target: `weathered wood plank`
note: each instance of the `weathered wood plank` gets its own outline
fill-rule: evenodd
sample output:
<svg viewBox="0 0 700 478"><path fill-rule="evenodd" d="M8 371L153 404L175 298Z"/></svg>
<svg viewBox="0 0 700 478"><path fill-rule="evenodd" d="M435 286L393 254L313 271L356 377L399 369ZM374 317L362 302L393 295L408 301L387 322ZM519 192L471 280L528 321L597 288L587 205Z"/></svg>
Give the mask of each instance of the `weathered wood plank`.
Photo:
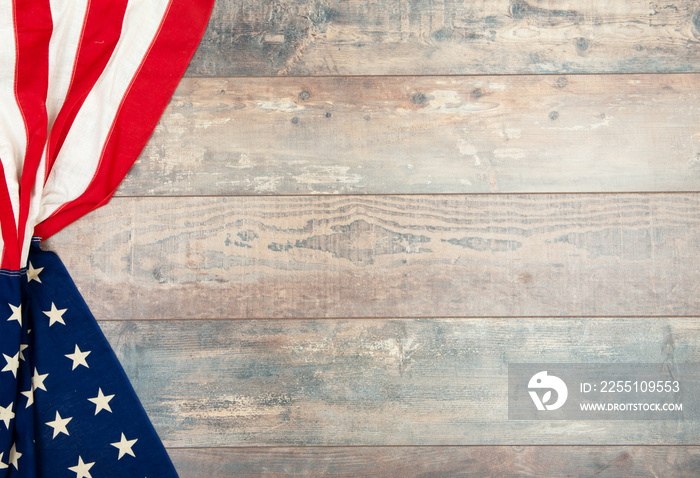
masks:
<svg viewBox="0 0 700 478"><path fill-rule="evenodd" d="M101 322L102 326L161 437L168 447L351 445L401 445L656 444L700 445L700 422L696 420L611 421L603 420L568 421L564 420L508 421L507 402L507 364L523 362L618 363L696 363L700 357L700 322L695 318L412 319L294 320L134 321Z"/></svg>
<svg viewBox="0 0 700 478"><path fill-rule="evenodd" d="M700 308L700 272L696 255L700 245L700 194L598 195L354 196L235 197L231 198L116 198L112 203L55 236L49 246L59 253L94 312L101 319L332 317L695 315Z"/></svg>
<svg viewBox="0 0 700 478"><path fill-rule="evenodd" d="M170 449L170 454L180 474L189 478L204 478L229 476L257 478L299 477L356 478L362 476L380 476L384 478L406 478L410 477L433 478L477 476L483 478L500 478L508 476L550 478L570 477L631 478L656 478L660 477L695 478L700 475L700 447L607 446L589 447L556 446L536 447L463 446L459 447L320 447L273 448L257 447L230 449Z"/></svg>
<svg viewBox="0 0 700 478"><path fill-rule="evenodd" d="M601 192L632 191L697 191L700 183L700 75L645 75L476 77L197 79L183 80L146 149L117 194L124 195L236 195L342 193Z"/></svg>
<svg viewBox="0 0 700 478"><path fill-rule="evenodd" d="M613 2L602 0L541 1L509 0L469 1L437 0L218 0L203 40L189 68L189 75L212 76L329 75L478 74L649 72L700 71L700 7L696 0L686 0L667 3L632 0Z"/></svg>

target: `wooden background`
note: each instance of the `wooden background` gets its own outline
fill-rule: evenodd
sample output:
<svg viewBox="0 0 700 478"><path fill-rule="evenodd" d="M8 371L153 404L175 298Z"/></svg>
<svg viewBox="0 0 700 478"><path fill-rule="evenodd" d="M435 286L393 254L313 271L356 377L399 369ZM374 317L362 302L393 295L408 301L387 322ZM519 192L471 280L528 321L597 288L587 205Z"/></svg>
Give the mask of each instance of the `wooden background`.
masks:
<svg viewBox="0 0 700 478"><path fill-rule="evenodd" d="M322 476L332 477L559 476L691 477L700 475L700 424L696 421L599 421L519 422L507 420L507 365L511 362L700 362L700 13L699 1L509 0L218 0L202 43L144 153L110 204L46 241L61 256L111 342L183 478Z"/></svg>

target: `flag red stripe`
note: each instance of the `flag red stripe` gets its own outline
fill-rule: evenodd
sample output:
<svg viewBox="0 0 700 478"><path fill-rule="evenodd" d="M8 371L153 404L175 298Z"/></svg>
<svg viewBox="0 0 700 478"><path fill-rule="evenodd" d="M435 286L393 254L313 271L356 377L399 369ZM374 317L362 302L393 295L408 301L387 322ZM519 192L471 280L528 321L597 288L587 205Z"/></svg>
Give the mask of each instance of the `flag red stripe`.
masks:
<svg viewBox="0 0 700 478"><path fill-rule="evenodd" d="M53 27L49 0L14 0L14 18L16 41L15 94L20 111L24 120L27 139L27 144L20 182L19 218L17 224L17 233L16 243L23 244L31 194L47 136L47 116L45 106L48 88L49 44Z"/></svg>
<svg viewBox="0 0 700 478"><path fill-rule="evenodd" d="M44 181L46 180L69 130L77 114L90 91L102 73L110 58L119 39L122 29L122 23L128 1L124 0L90 0L74 65L71 83L62 108L55 121L49 137L46 159Z"/></svg>
<svg viewBox="0 0 700 478"><path fill-rule="evenodd" d="M78 198L65 204L35 229L35 234L45 239L85 214L107 202L142 150L149 138L181 77L203 34L214 0L203 0L197 1L178 0L172 2L163 20L159 31L123 99L102 153L97 171L86 191Z"/></svg>

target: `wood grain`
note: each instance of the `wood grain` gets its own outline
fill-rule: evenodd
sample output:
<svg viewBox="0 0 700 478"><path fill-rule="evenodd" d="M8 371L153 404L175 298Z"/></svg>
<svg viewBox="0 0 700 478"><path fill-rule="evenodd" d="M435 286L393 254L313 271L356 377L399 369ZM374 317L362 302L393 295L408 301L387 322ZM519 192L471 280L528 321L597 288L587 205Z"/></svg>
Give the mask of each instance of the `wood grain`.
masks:
<svg viewBox="0 0 700 478"><path fill-rule="evenodd" d="M676 363L696 362L700 356L700 322L694 318L559 318L553 319L396 319L312 320L116 321L100 323L161 437L167 447L264 446L436 445L631 444L700 445L700 422L696 420L628 420L623 422L599 420L507 420L508 363L640 363L659 363L674 369Z"/></svg>
<svg viewBox="0 0 700 478"><path fill-rule="evenodd" d="M700 308L698 250L700 243L700 194L596 195L319 196L204 198L120 198L53 237L47 246L58 252L96 316L102 319L146 319L189 318L510 316L695 315Z"/></svg>
<svg viewBox="0 0 700 478"><path fill-rule="evenodd" d="M418 477L425 478L464 477L501 478L507 476L550 478L570 477L631 478L655 478L659 477L694 478L700 475L700 447L605 446L565 447L559 446L531 447L463 446L459 447L329 447L202 449L170 449L171 456L182 477L193 478L227 477L254 478L274 478L292 476L306 476L336 478L356 478L362 476L380 476L384 478L399 478Z"/></svg>
<svg viewBox="0 0 700 478"><path fill-rule="evenodd" d="M380 476L388 477L507 476L694 477L700 475L700 421L508 422L506 410L507 364L517 362L700 362L700 267L700 99L700 3L696 0L671 2L582 0L218 0L203 42L145 151L111 203L50 239L46 246L58 251L102 326L183 477Z"/></svg>
<svg viewBox="0 0 700 478"><path fill-rule="evenodd" d="M181 83L143 154L120 188L118 195L239 195L345 193L359 194L395 193L696 191L700 186L700 75L596 75L572 76L347 78L187 79Z"/></svg>
<svg viewBox="0 0 700 478"><path fill-rule="evenodd" d="M420 0L218 0L203 40L189 68L189 75L209 76L340 75L469 74L616 73L697 71L700 64L700 8L695 0L669 2L584 0L557 1L493 0L486 1Z"/></svg>

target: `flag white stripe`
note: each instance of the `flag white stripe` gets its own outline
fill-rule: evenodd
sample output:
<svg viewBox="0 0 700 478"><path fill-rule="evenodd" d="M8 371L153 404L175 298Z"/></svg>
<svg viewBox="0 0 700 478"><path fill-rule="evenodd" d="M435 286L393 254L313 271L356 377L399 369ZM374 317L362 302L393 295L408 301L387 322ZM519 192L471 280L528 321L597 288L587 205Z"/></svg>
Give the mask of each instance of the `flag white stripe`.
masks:
<svg viewBox="0 0 700 478"><path fill-rule="evenodd" d="M0 69L0 156L5 174L4 178L12 203L12 208L16 222L19 216L19 179L21 175L27 144L27 136L24 121L15 94L16 44L15 28L13 18L13 0L0 0L0 65L3 65Z"/></svg>
<svg viewBox="0 0 700 478"><path fill-rule="evenodd" d="M54 27L49 45L49 67L48 94L46 103L48 122L48 131L50 131L57 116L64 102L72 80L77 52L80 41L88 5L88 0L51 0L50 4L53 23Z"/></svg>
<svg viewBox="0 0 700 478"><path fill-rule="evenodd" d="M53 24L54 26L49 45L49 66L48 93L46 103L48 122L48 132L52 129L54 122L64 103L73 78L75 63L88 5L88 0L51 0L50 4ZM37 222L35 218L41 205L44 183L47 149L44 149L31 194L28 219L25 228L25 238L21 253L21 264L25 264L29 253L32 234Z"/></svg>

